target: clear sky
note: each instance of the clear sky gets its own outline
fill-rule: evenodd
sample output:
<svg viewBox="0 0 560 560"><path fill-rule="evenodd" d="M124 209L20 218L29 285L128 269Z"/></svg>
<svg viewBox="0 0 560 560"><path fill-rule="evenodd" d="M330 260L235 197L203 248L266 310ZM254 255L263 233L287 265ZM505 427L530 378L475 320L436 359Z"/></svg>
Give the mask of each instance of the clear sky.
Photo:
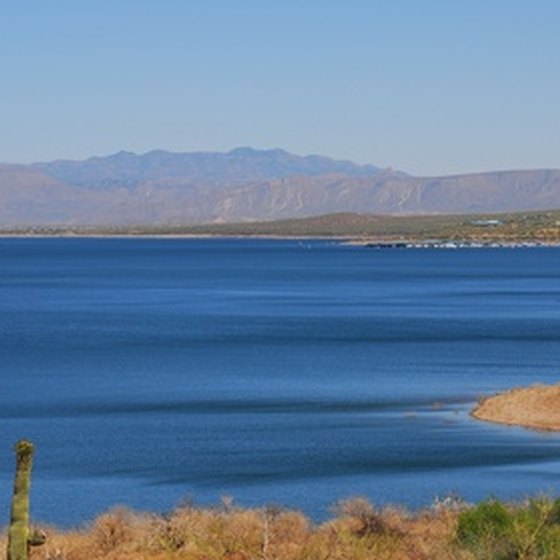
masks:
<svg viewBox="0 0 560 560"><path fill-rule="evenodd" d="M279 147L301 154L315 153L396 168L419 174L438 174L510 168L560 167L560 1L552 0L3 0L1 6L0 57L0 161L21 162L103 155L123 149L142 152L157 148L177 151L228 150L238 146Z"/></svg>

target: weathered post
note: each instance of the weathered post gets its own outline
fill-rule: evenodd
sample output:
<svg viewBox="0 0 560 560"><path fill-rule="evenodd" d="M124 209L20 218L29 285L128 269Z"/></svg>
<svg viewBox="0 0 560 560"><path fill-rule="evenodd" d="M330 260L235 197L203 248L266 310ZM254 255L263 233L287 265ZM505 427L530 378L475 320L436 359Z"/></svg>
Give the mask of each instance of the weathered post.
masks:
<svg viewBox="0 0 560 560"><path fill-rule="evenodd" d="M15 445L16 457L16 470L11 510L11 519L8 536L8 560L28 560L28 550L30 538L29 521L29 494L32 462L34 450L34 445L30 442L26 440L21 440Z"/></svg>

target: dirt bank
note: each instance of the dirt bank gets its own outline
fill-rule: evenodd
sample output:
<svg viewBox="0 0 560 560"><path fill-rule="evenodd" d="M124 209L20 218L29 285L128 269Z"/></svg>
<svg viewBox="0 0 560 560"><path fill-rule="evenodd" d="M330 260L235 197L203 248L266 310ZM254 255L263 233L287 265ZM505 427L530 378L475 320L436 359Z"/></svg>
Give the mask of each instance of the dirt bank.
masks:
<svg viewBox="0 0 560 560"><path fill-rule="evenodd" d="M481 420L542 430L555 431L560 431L560 385L539 385L522 388L516 388L481 400L479 404L472 412L472 416Z"/></svg>

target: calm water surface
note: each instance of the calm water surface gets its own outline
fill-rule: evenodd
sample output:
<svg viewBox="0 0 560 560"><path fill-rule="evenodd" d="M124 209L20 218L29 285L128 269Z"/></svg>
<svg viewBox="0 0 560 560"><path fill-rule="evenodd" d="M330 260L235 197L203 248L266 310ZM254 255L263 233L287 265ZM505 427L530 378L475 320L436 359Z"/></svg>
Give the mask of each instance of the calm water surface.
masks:
<svg viewBox="0 0 560 560"><path fill-rule="evenodd" d="M335 499L361 494L377 503L400 502L414 507L431 504L435 496L455 492L472 501L489 495L518 498L541 491L560 492L560 436L478 423L467 414L479 394L539 381L556 382L560 376L560 249L371 250L321 241L101 239L0 239L0 514L7 520L13 468L12 442L25 436L37 444L32 501L35 518L64 525L80 524L116 503L163 512L187 496L202 504L215 503L225 494L248 506L278 503L303 509L317 519L324 518Z"/></svg>

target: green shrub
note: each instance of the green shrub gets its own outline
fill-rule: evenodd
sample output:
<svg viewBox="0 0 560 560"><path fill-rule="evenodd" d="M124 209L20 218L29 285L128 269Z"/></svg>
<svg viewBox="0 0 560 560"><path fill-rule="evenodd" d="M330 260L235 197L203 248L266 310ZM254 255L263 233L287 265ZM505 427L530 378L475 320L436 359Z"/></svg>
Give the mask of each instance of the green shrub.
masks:
<svg viewBox="0 0 560 560"><path fill-rule="evenodd" d="M473 508L460 513L458 520L457 537L459 543L474 552L477 558L486 558L496 560L515 558L511 541L511 534L513 527L513 517L503 504L495 500L486 500Z"/></svg>
<svg viewBox="0 0 560 560"><path fill-rule="evenodd" d="M559 505L558 500L553 501L546 498L531 499L525 506L517 509L514 514L511 541L515 550L516 558L525 559L560 559L558 543L559 525Z"/></svg>
<svg viewBox="0 0 560 560"><path fill-rule="evenodd" d="M477 560L558 560L560 556L560 501L541 497L516 506L507 506L495 500L489 500L459 514L456 537L459 546L469 549Z"/></svg>

